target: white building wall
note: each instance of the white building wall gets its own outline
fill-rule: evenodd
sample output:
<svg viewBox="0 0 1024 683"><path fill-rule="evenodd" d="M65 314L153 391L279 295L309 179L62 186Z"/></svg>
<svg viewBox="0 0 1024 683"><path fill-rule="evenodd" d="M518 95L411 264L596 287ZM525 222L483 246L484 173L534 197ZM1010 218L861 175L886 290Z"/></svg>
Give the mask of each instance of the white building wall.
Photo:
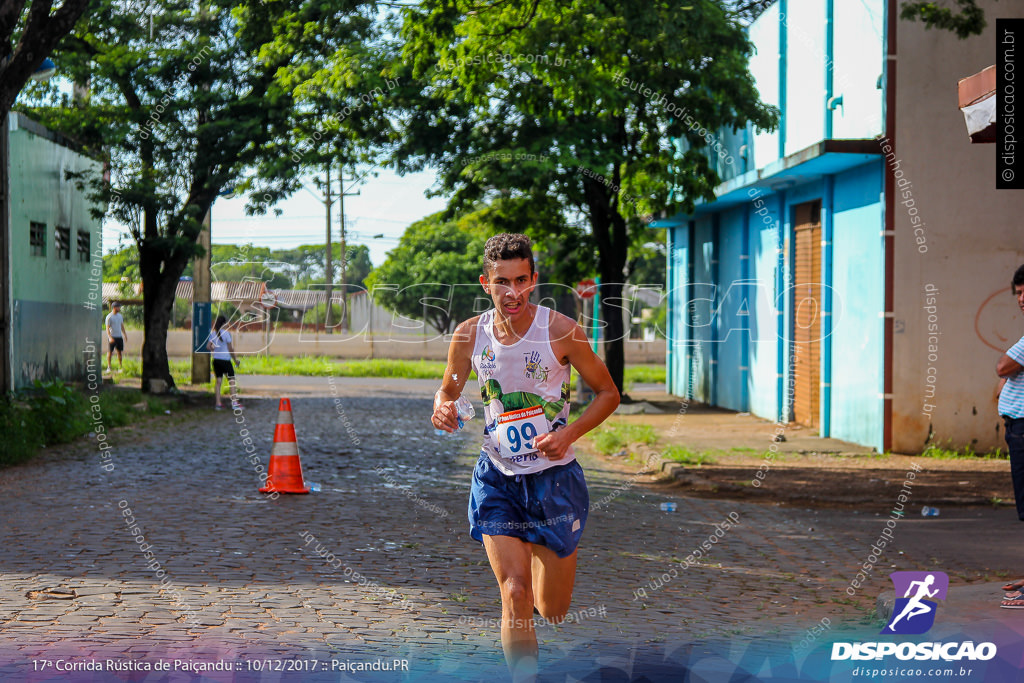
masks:
<svg viewBox="0 0 1024 683"><path fill-rule="evenodd" d="M962 40L945 30L926 30L920 22L898 22L896 145L894 162L898 161L905 194L897 194L895 221L893 451L918 453L927 443L971 445L980 450L1003 447L1002 424L996 412L997 377L993 368L1003 351L1024 334L1024 319L1009 294L1011 275L1024 260L1021 218L1024 213L1024 192L995 189L995 145L970 144L957 102L957 81L995 63L995 17L1024 17L1024 3L980 1L989 25L982 35ZM928 289L934 290L934 308L926 310ZM929 376L933 378L934 396L930 396ZM922 222L912 225L914 211Z"/></svg>

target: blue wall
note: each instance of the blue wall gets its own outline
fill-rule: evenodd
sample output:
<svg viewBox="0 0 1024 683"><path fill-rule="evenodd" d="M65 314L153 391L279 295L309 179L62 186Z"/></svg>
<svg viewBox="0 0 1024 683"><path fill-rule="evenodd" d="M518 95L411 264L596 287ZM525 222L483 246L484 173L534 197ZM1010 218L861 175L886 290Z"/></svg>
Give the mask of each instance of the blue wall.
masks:
<svg viewBox="0 0 1024 683"><path fill-rule="evenodd" d="M751 338L749 357L750 374L749 411L761 416L776 418L779 408L779 396L777 388L779 357L779 330L776 300L784 286L784 265L780 251L783 244L781 235L782 195L776 194L761 195L754 193L748 206L751 237L751 276L755 289L752 295Z"/></svg>
<svg viewBox="0 0 1024 683"><path fill-rule="evenodd" d="M833 357L831 385L831 436L882 449L883 403L880 397L883 390L883 320L880 316L884 308L884 254L882 233L883 219L883 164L882 160L835 175L833 255L833 332L829 340Z"/></svg>
<svg viewBox="0 0 1024 683"><path fill-rule="evenodd" d="M749 305L747 301L748 284L746 271L745 228L747 209L744 204L737 208L719 213L719 265L716 324L716 344L717 358L715 378L717 405L736 411L746 411L747 377L746 347L749 343L749 313Z"/></svg>
<svg viewBox="0 0 1024 683"><path fill-rule="evenodd" d="M822 221L832 220L832 271L828 272L827 247L823 245L823 284L832 285L832 322L823 330L821 379L831 387L821 396L823 435L881 448L883 420L881 394L883 369L882 319L884 276L882 184L884 163L880 160L775 193L750 190L750 201L693 220L692 252L689 226L673 227L669 279L675 341L670 347L671 393L684 397L689 382L696 400L774 420L792 418L786 408L792 320L791 265L793 206L807 201L822 200ZM685 310L693 317L692 325L686 325ZM826 349L834 360L828 365Z"/></svg>

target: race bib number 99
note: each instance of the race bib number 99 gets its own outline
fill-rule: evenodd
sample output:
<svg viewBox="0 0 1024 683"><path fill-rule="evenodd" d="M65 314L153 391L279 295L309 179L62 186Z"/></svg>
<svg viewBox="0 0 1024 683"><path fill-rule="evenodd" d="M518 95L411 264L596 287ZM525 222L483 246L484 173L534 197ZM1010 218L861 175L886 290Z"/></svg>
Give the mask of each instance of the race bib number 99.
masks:
<svg viewBox="0 0 1024 683"><path fill-rule="evenodd" d="M498 440L500 456L507 459L514 459L527 453L531 453L537 450L533 445L534 438L549 431L547 419L541 406L535 406L502 413L497 417L495 433Z"/></svg>

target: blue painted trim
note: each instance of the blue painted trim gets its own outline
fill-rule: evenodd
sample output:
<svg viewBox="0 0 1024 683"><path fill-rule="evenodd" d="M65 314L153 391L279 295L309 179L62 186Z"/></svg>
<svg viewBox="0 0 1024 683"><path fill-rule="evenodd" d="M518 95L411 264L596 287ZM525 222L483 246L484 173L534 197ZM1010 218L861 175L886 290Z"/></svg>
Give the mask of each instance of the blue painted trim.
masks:
<svg viewBox="0 0 1024 683"><path fill-rule="evenodd" d="M695 246L696 222L692 220L688 221L687 235L688 246L687 253L687 276L685 292L687 305L683 313L689 318L689 302L693 301L694 288L693 277L696 265L696 251ZM699 352L699 347L692 343L693 328L690 324L693 320L687 320L686 342L686 373L687 383L685 395L688 400L695 400L693 367L695 355Z"/></svg>
<svg viewBox="0 0 1024 683"><path fill-rule="evenodd" d="M785 18L789 16L788 5L788 0L780 0L779 5L780 9L779 18L779 109L780 113L779 130L779 158L783 160L786 156L787 99L787 79L788 57L787 23Z"/></svg>
<svg viewBox="0 0 1024 683"><path fill-rule="evenodd" d="M782 297L788 290L786 275L791 266L789 262L792 254L788 254L786 258L776 258L777 348L777 422L788 423L789 419L786 400L786 385L789 348L787 341L792 336L787 330L787 312L791 306L788 297ZM778 248L780 255L785 247L791 224L786 213L786 191L778 192L779 206Z"/></svg>
<svg viewBox="0 0 1024 683"><path fill-rule="evenodd" d="M833 282L834 189L835 181L834 176L825 176L821 211L822 233L822 294L821 361L820 375L821 379L820 399L819 434L823 437L831 437L831 383L833 314L832 288Z"/></svg>
<svg viewBox="0 0 1024 683"><path fill-rule="evenodd" d="M715 315L713 324L711 328L711 346L709 352L708 376L710 380L709 395L709 405L718 405L718 393L717 389L720 376L718 369L719 355L719 344L722 320L722 315ZM722 302L722 288L720 284L720 260L721 256L720 237L720 213L715 213L712 218L712 246L711 281L715 286L715 291L712 311L720 311Z"/></svg>
<svg viewBox="0 0 1024 683"><path fill-rule="evenodd" d="M666 279L669 289L666 305L666 390L669 395L673 395L675 386L675 375L673 362L675 354L674 349L675 308L674 302L676 295L673 287L674 279L674 248L676 228L672 227L666 231L667 256Z"/></svg>
<svg viewBox="0 0 1024 683"><path fill-rule="evenodd" d="M741 252L746 258L741 259L741 278L744 283L742 291L742 295L749 313L752 306L751 302L756 294L751 282L751 249L750 210L744 211L743 220ZM747 412L751 411L750 398L750 388L752 375L750 357L750 336L753 332L750 328L750 319L748 316L746 333L741 335L740 342L740 367L745 368L740 371L741 390L740 395L740 403L742 410Z"/></svg>
<svg viewBox="0 0 1024 683"><path fill-rule="evenodd" d="M833 117L836 110L828 108L828 103L833 96L834 78L834 0L826 0L825 49L825 100L824 105L825 129L825 139L831 139L833 135Z"/></svg>

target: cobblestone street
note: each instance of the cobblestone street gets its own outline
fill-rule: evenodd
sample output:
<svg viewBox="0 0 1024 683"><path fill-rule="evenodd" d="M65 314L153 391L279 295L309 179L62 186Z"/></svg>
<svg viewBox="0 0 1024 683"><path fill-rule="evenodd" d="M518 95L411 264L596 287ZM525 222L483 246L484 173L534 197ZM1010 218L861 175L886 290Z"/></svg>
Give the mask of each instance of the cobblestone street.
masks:
<svg viewBox="0 0 1024 683"><path fill-rule="evenodd" d="M506 675L498 641L499 595L482 547L469 537L465 509L479 426L453 438L437 438L427 420L433 383L332 380L322 395L292 398L293 410L305 479L322 484L319 492L270 499L258 492L258 471L267 464L278 403L274 398L247 398L245 413L201 411L113 433L110 471L105 471L94 440L4 472L0 488L6 532L0 562L0 676L4 680L164 680L153 673L132 672L132 663L180 660L166 680L189 680L202 666L225 661L232 672L205 672L206 680L500 680ZM631 679L640 660L654 662L646 675L682 678L682 664L701 642L739 651L765 639L809 652L824 622L831 640L846 632L878 632L873 602L893 569L921 569L931 558L911 552L887 555L865 589L850 598L846 590L883 523L881 518L679 497L620 465L581 452L593 503L579 557L579 572L568 624L538 627L544 675L558 681L611 667ZM398 659L398 671L348 672L346 661L373 662L379 658L389 666ZM55 662L111 661L102 671L57 672ZM973 561L949 554L944 570L970 570ZM254 439L259 467L246 454L246 437ZM676 500L677 512L661 512L660 502Z"/></svg>

